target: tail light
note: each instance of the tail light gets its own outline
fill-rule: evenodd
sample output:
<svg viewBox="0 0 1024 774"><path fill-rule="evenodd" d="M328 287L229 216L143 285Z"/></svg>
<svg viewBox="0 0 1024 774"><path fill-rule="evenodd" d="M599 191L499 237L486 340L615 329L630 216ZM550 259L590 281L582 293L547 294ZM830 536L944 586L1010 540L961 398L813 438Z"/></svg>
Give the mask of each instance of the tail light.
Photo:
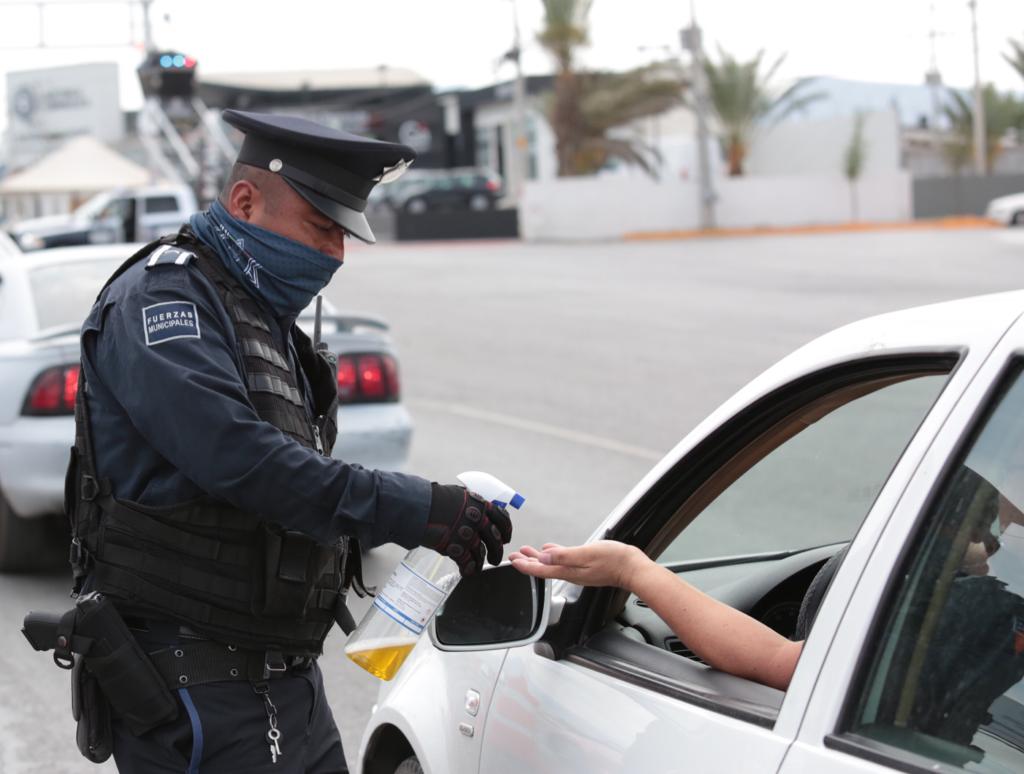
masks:
<svg viewBox="0 0 1024 774"><path fill-rule="evenodd" d="M492 179L488 179L485 184L486 189L492 192L496 192L499 190L500 186L496 181Z"/></svg>
<svg viewBox="0 0 1024 774"><path fill-rule="evenodd" d="M46 369L34 379L22 408L22 414L32 416L50 416L73 415L79 380L80 364L70 364Z"/></svg>
<svg viewBox="0 0 1024 774"><path fill-rule="evenodd" d="M399 400L400 391L397 364L392 356L385 354L368 353L341 355L338 359L338 375L337 380L339 401L344 404L378 402L394 402Z"/></svg>

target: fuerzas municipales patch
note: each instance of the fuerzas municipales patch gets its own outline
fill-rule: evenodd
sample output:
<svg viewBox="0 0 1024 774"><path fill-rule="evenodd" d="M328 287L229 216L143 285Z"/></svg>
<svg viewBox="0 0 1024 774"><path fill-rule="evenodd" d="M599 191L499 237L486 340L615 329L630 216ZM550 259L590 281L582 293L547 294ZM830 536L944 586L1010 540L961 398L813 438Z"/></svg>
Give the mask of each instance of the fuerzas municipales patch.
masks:
<svg viewBox="0 0 1024 774"><path fill-rule="evenodd" d="M176 339L187 338L201 338L197 311L194 303L181 301L162 302L142 309L146 345L151 346Z"/></svg>

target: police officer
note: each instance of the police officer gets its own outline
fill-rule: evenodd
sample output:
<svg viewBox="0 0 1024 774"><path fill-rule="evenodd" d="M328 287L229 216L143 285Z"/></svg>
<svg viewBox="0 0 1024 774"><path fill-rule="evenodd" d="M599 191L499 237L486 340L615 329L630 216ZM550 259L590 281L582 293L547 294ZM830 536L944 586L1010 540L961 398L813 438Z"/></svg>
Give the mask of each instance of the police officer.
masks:
<svg viewBox="0 0 1024 774"><path fill-rule="evenodd" d="M156 727L113 719L113 753L120 771L340 772L347 769L316 659L334 622L351 627L343 592L357 578L358 547L393 542L406 547L425 545L457 560L464 576L499 560L512 532L508 514L464 489L403 474L371 470L331 458L337 397L332 357L314 346L294 321L343 263L346 237L375 241L363 212L372 186L398 174L415 158L411 148L336 131L300 118L225 111L225 120L245 133L244 143L219 200L184 227L135 253L108 281L82 328L82 381L76 413L77 436L69 480L74 569L79 591L96 591L113 602L169 688L175 711Z"/></svg>

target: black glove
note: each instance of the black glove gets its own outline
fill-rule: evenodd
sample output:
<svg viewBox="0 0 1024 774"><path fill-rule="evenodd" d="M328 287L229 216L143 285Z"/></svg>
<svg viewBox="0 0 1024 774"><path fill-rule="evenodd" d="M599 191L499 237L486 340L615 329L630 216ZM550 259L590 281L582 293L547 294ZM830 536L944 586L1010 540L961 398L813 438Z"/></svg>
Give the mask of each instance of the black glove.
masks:
<svg viewBox="0 0 1024 774"><path fill-rule="evenodd" d="M503 550L502 546L511 539L512 525L508 512L460 486L433 483L431 504L425 533L421 544L453 559L459 566L461 576L473 575L483 568L485 557L495 566L501 561Z"/></svg>

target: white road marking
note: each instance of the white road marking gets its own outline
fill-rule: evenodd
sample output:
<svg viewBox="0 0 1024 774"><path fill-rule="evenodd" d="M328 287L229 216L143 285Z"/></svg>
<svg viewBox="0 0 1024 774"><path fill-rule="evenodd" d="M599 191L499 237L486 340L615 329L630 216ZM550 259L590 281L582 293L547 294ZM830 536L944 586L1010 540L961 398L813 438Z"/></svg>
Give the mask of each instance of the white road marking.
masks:
<svg viewBox="0 0 1024 774"><path fill-rule="evenodd" d="M664 453L544 423L489 411L474 408L461 404L423 399L407 402L410 407L431 410L500 425L507 427L548 436L579 444L651 461L661 460Z"/></svg>

